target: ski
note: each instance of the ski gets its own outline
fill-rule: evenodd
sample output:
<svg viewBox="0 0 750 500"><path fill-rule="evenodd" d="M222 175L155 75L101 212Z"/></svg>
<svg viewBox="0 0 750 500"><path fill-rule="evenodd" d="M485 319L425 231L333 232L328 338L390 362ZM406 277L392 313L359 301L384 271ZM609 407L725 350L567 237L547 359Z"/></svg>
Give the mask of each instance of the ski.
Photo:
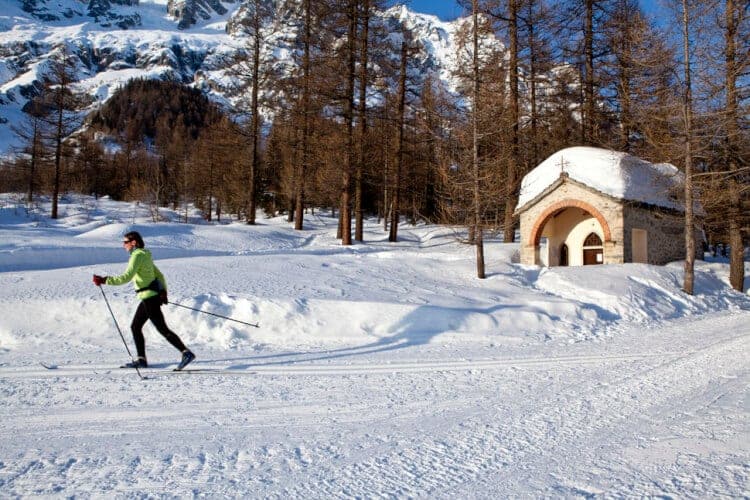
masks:
<svg viewBox="0 0 750 500"><path fill-rule="evenodd" d="M128 363L119 366L120 369L133 369L137 367ZM147 366L138 365L137 368L142 369L146 369L149 367Z"/></svg>
<svg viewBox="0 0 750 500"><path fill-rule="evenodd" d="M254 371L233 369L217 368L184 368L186 369L178 370L151 372L150 374L156 375L159 374L214 374L223 375L221 374L230 375L250 375L258 373Z"/></svg>
<svg viewBox="0 0 750 500"><path fill-rule="evenodd" d="M65 364L61 365L52 363L44 362L39 362L40 366L47 370L54 371L59 371L63 372L72 371L78 372L79 371L85 371L108 370L112 369L112 366L106 365L84 365Z"/></svg>
<svg viewBox="0 0 750 500"><path fill-rule="evenodd" d="M111 367L100 365L61 365L43 362L39 362L40 366L49 371L56 371L60 372L60 376L67 375L85 375L89 373L98 374L107 374L111 373Z"/></svg>
<svg viewBox="0 0 750 500"><path fill-rule="evenodd" d="M142 368L143 372L150 376L166 374L215 374L238 375L248 375L257 374L257 372L248 370L216 367L194 368L184 368L180 370L163 365L159 368L158 365L148 368ZM60 365L44 362L39 362L40 366L47 370L65 372L83 372L90 371L93 373L111 373L110 370L116 369L110 366L96 365ZM125 373L126 369L118 369L117 372Z"/></svg>

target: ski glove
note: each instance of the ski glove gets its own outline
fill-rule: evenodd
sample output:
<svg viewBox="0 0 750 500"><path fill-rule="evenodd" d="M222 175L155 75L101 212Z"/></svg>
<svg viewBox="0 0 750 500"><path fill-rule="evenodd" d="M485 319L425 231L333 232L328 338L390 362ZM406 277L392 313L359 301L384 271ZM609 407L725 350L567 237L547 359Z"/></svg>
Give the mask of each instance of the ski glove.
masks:
<svg viewBox="0 0 750 500"><path fill-rule="evenodd" d="M168 304L167 290L161 290L159 293L160 300L161 304Z"/></svg>
<svg viewBox="0 0 750 500"><path fill-rule="evenodd" d="M107 277L105 276L93 275L93 283L97 286L101 286L102 284L106 284Z"/></svg>

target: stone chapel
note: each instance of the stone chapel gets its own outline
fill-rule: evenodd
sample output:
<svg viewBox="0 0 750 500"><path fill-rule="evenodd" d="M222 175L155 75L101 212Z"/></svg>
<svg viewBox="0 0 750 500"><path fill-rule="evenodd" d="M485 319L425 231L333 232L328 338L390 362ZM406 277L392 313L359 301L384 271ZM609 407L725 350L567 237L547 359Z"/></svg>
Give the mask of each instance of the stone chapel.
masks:
<svg viewBox="0 0 750 500"><path fill-rule="evenodd" d="M520 218L521 242L521 264L559 266L574 266L596 264L643 263L660 265L685 258L684 210L682 202L683 175L671 164L654 164L625 153L590 147L571 147L555 153L524 177L516 213ZM696 258L701 254L702 229L696 226ZM696 221L700 221L702 210L696 203Z"/></svg>

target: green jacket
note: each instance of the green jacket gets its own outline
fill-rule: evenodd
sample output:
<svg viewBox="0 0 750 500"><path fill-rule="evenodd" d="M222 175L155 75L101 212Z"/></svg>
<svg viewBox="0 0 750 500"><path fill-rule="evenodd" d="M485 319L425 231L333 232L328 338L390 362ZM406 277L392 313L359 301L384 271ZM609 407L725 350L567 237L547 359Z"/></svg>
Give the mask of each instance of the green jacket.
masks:
<svg viewBox="0 0 750 500"><path fill-rule="evenodd" d="M162 289L166 290L167 286L164 276L153 262L151 254L149 250L140 248L136 248L131 252L127 268L124 273L118 276L111 277L107 277L106 282L107 285L122 285L128 282L133 281L136 290L148 287L151 282L156 278L160 281ZM158 295L157 291L151 290L145 290L138 293L137 297L142 300Z"/></svg>

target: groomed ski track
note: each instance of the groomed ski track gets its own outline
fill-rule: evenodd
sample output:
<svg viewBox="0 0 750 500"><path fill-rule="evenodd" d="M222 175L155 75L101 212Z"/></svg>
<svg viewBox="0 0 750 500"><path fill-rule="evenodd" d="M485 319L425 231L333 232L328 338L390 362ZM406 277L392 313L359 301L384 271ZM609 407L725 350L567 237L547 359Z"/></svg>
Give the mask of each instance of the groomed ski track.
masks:
<svg viewBox="0 0 750 500"><path fill-rule="evenodd" d="M579 365L626 362L631 361L644 361L651 358L670 359L679 355L675 353L645 353L622 356L570 356L543 358L484 359L457 361L442 361L376 364L316 365L303 364L280 367L256 366L245 368L237 368L215 365L202 365L198 361L190 368L183 369L184 373L195 373L199 372L218 375L346 376L375 374L466 371L477 370L504 370L517 368L542 369L565 365ZM57 365L51 364L45 367L43 363L42 368L0 368L0 378L85 376L94 374L115 376L135 374L135 370L102 364L80 365ZM140 368L143 374L154 375L174 373L173 369L167 366L163 367Z"/></svg>
<svg viewBox="0 0 750 500"><path fill-rule="evenodd" d="M40 367L0 367L4 396L22 400L25 392L48 391L52 406L45 408L26 407L0 413L0 429L4 435L24 435L23 443L38 441L38 448L14 450L19 460L0 466L0 486L11 496L21 491L41 495L106 493L115 497L140 496L145 490L158 497L202 495L241 497L292 498L414 497L461 498L492 496L496 494L577 497L616 491L628 496L670 495L704 498L748 490L748 421L726 421L722 407L747 404L747 354L750 350L747 312L666 324L651 332L631 332L627 334L660 336L665 351L614 355L587 347L588 354L481 359L378 362L296 364L234 368L206 376L171 377L171 365L143 370L149 381L140 381L134 372L100 364L63 366L50 370ZM149 384L168 385L157 392L175 391L175 399L155 400ZM130 393L133 399L112 401L96 390ZM180 443L164 454L158 446L166 437ZM677 400L693 425L684 428L685 415L673 412ZM689 464L702 475L686 474L675 463ZM723 329L702 334L718 324ZM217 369L216 363L195 367Z"/></svg>

